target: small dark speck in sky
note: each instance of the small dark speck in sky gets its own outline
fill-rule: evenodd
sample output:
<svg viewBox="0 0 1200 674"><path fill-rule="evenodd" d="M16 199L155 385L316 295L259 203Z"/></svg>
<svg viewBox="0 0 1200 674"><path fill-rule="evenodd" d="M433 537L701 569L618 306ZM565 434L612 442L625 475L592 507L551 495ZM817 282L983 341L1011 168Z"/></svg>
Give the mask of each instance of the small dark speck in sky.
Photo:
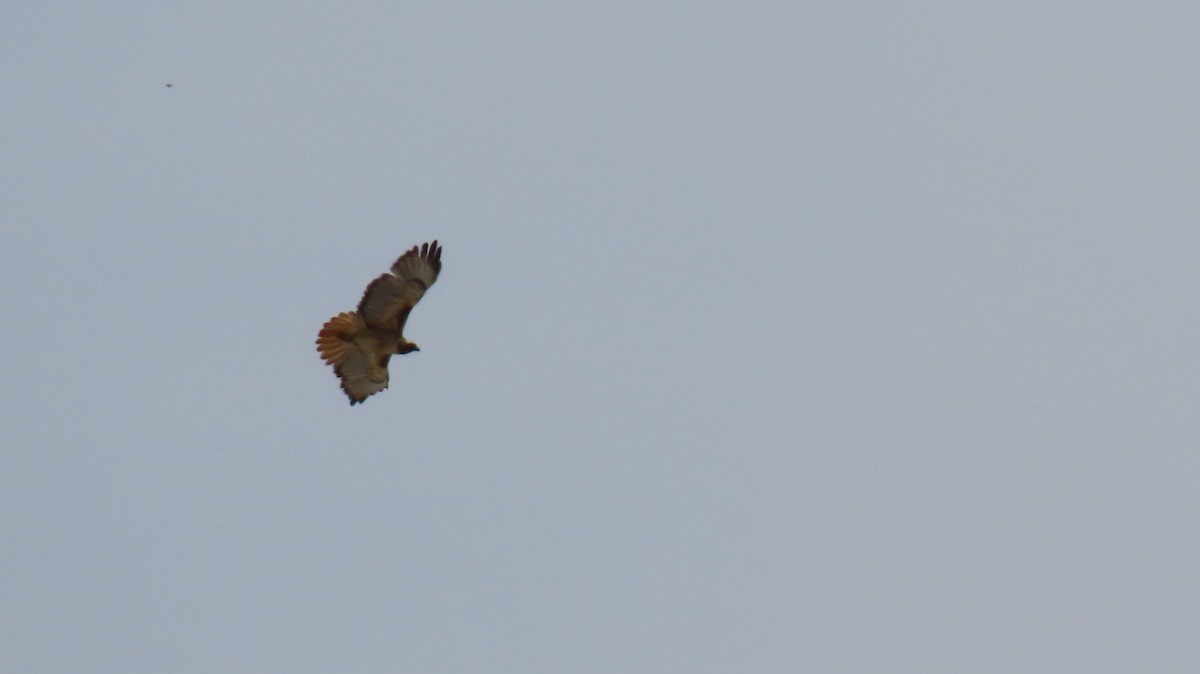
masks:
<svg viewBox="0 0 1200 674"><path fill-rule="evenodd" d="M168 82L165 86L168 88L172 88L173 84L169 83Z"/></svg>

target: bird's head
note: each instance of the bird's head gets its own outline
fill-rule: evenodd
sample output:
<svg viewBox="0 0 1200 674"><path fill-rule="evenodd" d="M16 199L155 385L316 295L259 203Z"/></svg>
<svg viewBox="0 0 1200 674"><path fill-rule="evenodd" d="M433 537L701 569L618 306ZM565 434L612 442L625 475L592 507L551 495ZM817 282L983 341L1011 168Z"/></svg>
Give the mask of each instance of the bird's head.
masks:
<svg viewBox="0 0 1200 674"><path fill-rule="evenodd" d="M419 351L420 349L418 345L410 341L404 340L399 343L397 353L402 354L406 354L415 351Z"/></svg>

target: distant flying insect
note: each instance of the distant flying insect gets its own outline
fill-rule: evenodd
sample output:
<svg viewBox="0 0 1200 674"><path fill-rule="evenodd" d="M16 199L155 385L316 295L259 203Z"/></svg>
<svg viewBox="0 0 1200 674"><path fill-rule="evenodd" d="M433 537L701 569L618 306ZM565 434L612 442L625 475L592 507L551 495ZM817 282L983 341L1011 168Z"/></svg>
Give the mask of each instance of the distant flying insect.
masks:
<svg viewBox="0 0 1200 674"><path fill-rule="evenodd" d="M352 405L363 402L366 398L387 388L389 380L388 363L392 354L406 354L420 349L416 344L404 338L402 332L410 312L436 280L440 272L442 247L435 241L411 248L396 260L389 273L383 274L368 285L355 312L342 312L328 320L320 330L316 342L320 357L332 367Z"/></svg>

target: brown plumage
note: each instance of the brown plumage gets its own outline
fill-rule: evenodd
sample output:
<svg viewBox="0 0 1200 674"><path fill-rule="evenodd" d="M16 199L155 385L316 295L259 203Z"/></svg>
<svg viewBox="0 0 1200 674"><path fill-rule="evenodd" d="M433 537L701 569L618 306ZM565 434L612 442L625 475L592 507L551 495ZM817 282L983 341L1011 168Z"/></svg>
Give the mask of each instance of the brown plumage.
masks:
<svg viewBox="0 0 1200 674"><path fill-rule="evenodd" d="M321 358L333 367L352 405L363 402L366 398L387 388L389 379L388 362L392 354L404 354L420 350L416 344L404 338L402 332L409 313L437 278L441 268L441 247L436 240L412 248L397 259L390 271L377 278L367 286L356 311L339 313L324 324L316 341Z"/></svg>

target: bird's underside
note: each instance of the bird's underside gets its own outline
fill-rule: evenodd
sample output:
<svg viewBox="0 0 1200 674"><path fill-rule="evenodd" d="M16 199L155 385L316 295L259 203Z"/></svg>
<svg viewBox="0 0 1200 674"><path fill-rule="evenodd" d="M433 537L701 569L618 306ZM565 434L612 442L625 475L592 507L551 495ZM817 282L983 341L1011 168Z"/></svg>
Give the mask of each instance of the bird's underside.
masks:
<svg viewBox="0 0 1200 674"><path fill-rule="evenodd" d="M377 278L368 285L356 311L340 313L327 321L320 330L316 341L318 353L326 363L331 365L352 405L363 402L366 398L387 388L389 381L388 364L391 356L419 350L417 346L403 337L403 327L412 308L436 280L441 268L441 247L435 241L411 249L398 258L389 272Z"/></svg>

